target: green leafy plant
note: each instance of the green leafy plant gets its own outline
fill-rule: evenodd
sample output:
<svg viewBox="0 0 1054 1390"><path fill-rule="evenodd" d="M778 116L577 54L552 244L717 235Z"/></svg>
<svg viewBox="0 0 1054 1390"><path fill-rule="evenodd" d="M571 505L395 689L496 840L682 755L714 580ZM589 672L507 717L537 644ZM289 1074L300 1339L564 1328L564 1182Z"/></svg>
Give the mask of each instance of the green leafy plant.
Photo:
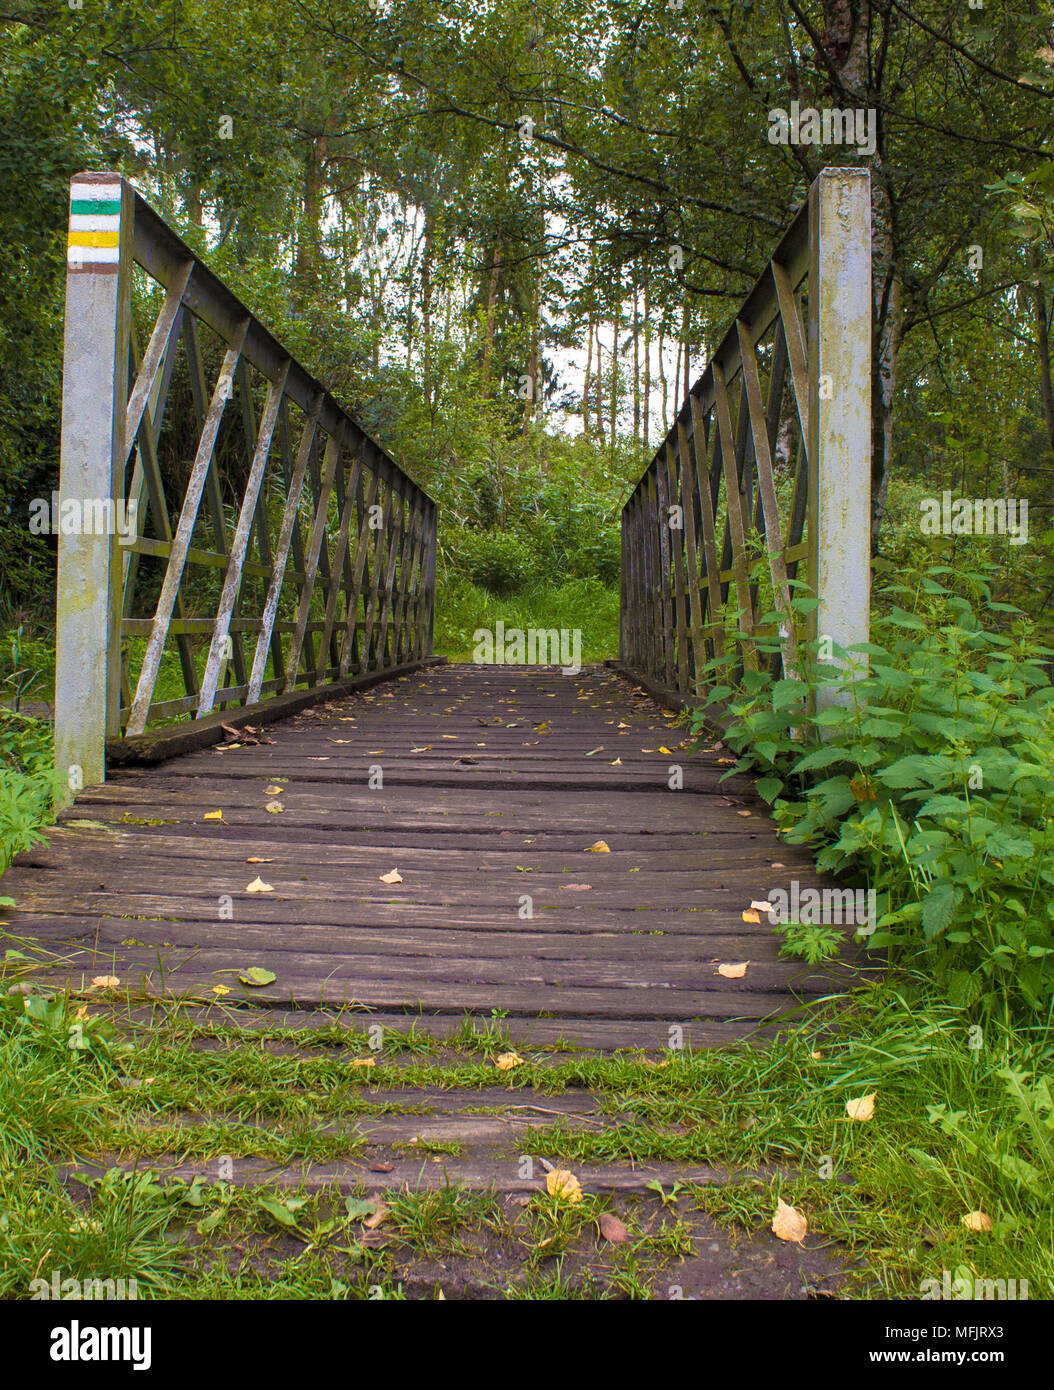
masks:
<svg viewBox="0 0 1054 1390"><path fill-rule="evenodd" d="M954 1004L1027 1013L1054 1005L1054 865L1050 856L1054 835L1054 692L1046 664L1052 652L1037 642L1033 626L1016 608L993 601L987 572L954 575L946 566L922 572L880 572L872 643L845 651L818 641L801 645L797 671L783 679L751 668L710 691L733 717L724 740L739 756L731 771L753 772L786 840L813 848L819 868L876 890L879 917L868 944L927 972ZM794 607L804 616L814 601L797 596ZM758 644L763 658L776 653L774 640ZM711 662L710 674L719 678L728 664ZM981 624L982 609L1004 626Z"/></svg>

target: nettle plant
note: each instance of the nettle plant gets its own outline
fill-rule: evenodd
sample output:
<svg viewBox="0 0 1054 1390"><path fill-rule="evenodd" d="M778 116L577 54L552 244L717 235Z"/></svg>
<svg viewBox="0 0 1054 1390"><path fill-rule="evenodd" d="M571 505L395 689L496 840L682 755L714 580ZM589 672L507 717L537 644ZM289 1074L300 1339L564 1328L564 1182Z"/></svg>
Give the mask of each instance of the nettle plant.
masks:
<svg viewBox="0 0 1054 1390"><path fill-rule="evenodd" d="M843 651L822 638L799 647L798 670L788 679L749 669L730 680L727 661L710 662L706 677L719 681L695 719L700 730L719 701L733 718L722 736L739 758L727 773L750 771L787 841L812 847L819 869L839 874L846 884L877 890L878 928L865 940L869 949L888 948L892 960L925 971L955 1004L1006 1014L1049 1010L1054 1000L1054 724L1048 648L1038 645L1032 624L1014 607L993 601L986 573L958 574L945 565L908 573L877 562L872 642ZM816 607L797 584L794 605L800 618ZM778 651L775 639L758 644L763 666ZM801 925L790 924L791 946L800 945Z"/></svg>

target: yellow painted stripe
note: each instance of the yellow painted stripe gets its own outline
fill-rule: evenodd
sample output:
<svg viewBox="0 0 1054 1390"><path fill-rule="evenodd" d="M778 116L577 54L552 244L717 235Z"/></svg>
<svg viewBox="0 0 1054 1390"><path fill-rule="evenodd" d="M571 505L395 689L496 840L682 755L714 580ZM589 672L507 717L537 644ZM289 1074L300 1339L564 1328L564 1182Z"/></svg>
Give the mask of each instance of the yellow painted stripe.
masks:
<svg viewBox="0 0 1054 1390"><path fill-rule="evenodd" d="M73 246L94 247L117 247L119 240L119 232L99 231L92 232L82 231L71 231L69 235L69 244Z"/></svg>

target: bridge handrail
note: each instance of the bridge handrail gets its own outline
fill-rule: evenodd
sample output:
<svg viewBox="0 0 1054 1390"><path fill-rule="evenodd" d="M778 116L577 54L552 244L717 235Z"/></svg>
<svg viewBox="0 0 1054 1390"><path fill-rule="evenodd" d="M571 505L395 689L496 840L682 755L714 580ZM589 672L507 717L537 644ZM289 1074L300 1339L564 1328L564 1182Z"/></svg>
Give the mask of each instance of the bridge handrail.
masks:
<svg viewBox="0 0 1054 1390"><path fill-rule="evenodd" d="M55 721L56 763L72 792L104 778L106 761L161 720L190 714L198 721L234 705L253 706L419 663L432 653L437 514L435 502L296 359L122 176L90 171L71 179L59 497L80 506L81 525L59 530ZM159 454L179 346L183 347L197 442L185 490L171 511ZM140 356L133 314L134 265L165 292ZM185 612L190 569L224 572L214 614L198 618ZM156 603L145 615L136 612L142 558L166 562ZM169 639L173 639L185 695L159 700L157 685ZM234 430L225 409L235 395L242 409L237 468L223 466L216 447L227 419L226 453ZM207 384L201 327L216 335L224 357L210 394ZM224 511L224 482L237 499L237 520L231 532ZM240 612L254 580L263 600L251 618ZM134 685L128 643L146 638ZM267 510L269 484L283 497L280 521ZM210 639L203 669L195 659L194 637ZM253 376L267 395L257 424ZM195 535L205 500L210 541ZM82 522L89 514L103 518L105 535ZM292 411L299 413L299 437L294 450ZM255 649L246 652L245 636L255 635Z"/></svg>
<svg viewBox="0 0 1054 1390"><path fill-rule="evenodd" d="M868 640L870 577L871 404L871 224L869 172L861 168L823 169L681 409L623 509L619 664L622 669L678 703L699 697L702 671L708 660L726 656L732 669L757 668L761 638L759 587L751 565L765 553L773 608L779 616L777 669L793 675L799 639L791 607L792 584L803 561L817 605L804 636L825 636L842 649ZM778 443L787 462L796 454L796 468L780 509L775 461ZM752 528L762 545L751 544Z"/></svg>

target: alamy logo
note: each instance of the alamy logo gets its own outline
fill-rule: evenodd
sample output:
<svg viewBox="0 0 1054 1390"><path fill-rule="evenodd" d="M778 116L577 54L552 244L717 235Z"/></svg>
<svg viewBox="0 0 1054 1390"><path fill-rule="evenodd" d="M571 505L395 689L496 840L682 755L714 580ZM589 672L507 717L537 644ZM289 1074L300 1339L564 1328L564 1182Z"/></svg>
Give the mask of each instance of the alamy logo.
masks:
<svg viewBox="0 0 1054 1390"><path fill-rule="evenodd" d="M111 498L60 498L59 492L52 492L51 498L33 498L29 506L29 532L34 535L92 535L105 536L118 535L124 544L136 539L137 501L115 501Z"/></svg>
<svg viewBox="0 0 1054 1390"><path fill-rule="evenodd" d="M861 155L874 155L877 144L877 113L876 109L802 108L797 100L790 104L790 109L774 108L768 112L768 139L771 144L816 145L856 145Z"/></svg>
<svg viewBox="0 0 1054 1390"><path fill-rule="evenodd" d="M774 923L799 923L809 925L854 925L861 934L869 934L874 931L877 923L877 890L801 888L797 880L792 880L789 891L782 889L770 890L766 895L770 921Z"/></svg>
<svg viewBox="0 0 1054 1390"><path fill-rule="evenodd" d="M30 1300L61 1300L116 1301L135 1300L139 1297L136 1278L122 1279L77 1278L72 1276L65 1279L61 1279L61 1270L52 1270L50 1280L39 1277L33 1279L29 1286Z"/></svg>
<svg viewBox="0 0 1054 1390"><path fill-rule="evenodd" d="M923 1300L964 1300L1015 1301L1028 1300L1028 1279L991 1279L960 1269L953 1275L947 1268L939 1281L935 1276L921 1281L920 1295Z"/></svg>
<svg viewBox="0 0 1054 1390"><path fill-rule="evenodd" d="M151 1348L152 1332L150 1327L104 1327L82 1326L78 1320L72 1320L68 1327L55 1327L51 1333L50 1359L57 1362L131 1362L135 1371L150 1369L152 1359Z"/></svg>
<svg viewBox="0 0 1054 1390"><path fill-rule="evenodd" d="M996 498L953 498L950 490L945 490L940 498L928 497L920 500L920 528L923 534L962 535L1007 535L1011 545L1023 545L1028 541L1028 499Z"/></svg>
<svg viewBox="0 0 1054 1390"><path fill-rule="evenodd" d="M581 630L529 628L525 631L518 628L506 629L503 620L498 620L492 633L489 629L476 629L473 634L474 649L473 658L475 662L484 664L535 665L559 665L564 675L577 675L581 670Z"/></svg>

